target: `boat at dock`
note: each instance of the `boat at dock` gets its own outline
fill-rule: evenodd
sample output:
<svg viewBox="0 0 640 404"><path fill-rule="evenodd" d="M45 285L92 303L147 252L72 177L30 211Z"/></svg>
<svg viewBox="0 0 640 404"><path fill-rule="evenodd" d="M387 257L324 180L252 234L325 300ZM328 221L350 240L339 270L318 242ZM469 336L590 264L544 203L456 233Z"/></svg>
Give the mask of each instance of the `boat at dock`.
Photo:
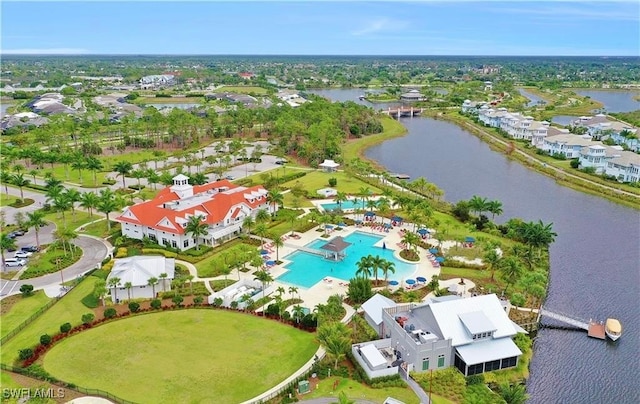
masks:
<svg viewBox="0 0 640 404"><path fill-rule="evenodd" d="M622 327L620 322L616 319L612 318L607 318L605 325L605 333L612 341L616 341L621 335L622 331Z"/></svg>

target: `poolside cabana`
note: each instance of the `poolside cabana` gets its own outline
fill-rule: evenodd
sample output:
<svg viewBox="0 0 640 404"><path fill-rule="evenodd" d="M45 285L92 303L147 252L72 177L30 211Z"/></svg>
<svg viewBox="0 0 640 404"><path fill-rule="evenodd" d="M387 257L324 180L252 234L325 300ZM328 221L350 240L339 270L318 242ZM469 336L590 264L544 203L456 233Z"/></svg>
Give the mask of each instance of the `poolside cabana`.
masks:
<svg viewBox="0 0 640 404"><path fill-rule="evenodd" d="M341 236L338 236L333 239L324 245L319 248L325 251L325 258L330 259L337 261L344 258L346 255L344 251L351 243L345 241Z"/></svg>
<svg viewBox="0 0 640 404"><path fill-rule="evenodd" d="M319 167L324 168L322 169L326 172L335 172L339 166L341 164L339 164L332 160L326 159L323 161L324 162L319 164Z"/></svg>
<svg viewBox="0 0 640 404"><path fill-rule="evenodd" d="M373 219L377 216L376 215L375 213L371 211L366 211L364 215L365 220L370 221L375 220Z"/></svg>

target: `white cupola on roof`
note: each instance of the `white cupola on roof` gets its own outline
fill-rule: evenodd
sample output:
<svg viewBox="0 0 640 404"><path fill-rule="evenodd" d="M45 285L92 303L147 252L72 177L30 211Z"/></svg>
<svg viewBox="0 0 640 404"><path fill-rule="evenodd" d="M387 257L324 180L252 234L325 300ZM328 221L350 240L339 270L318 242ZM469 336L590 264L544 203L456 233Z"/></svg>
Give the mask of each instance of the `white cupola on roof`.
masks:
<svg viewBox="0 0 640 404"><path fill-rule="evenodd" d="M173 178L173 185L170 187L171 191L176 193L179 197L181 199L187 198L193 196L193 186L188 183L189 178L183 174L179 174Z"/></svg>

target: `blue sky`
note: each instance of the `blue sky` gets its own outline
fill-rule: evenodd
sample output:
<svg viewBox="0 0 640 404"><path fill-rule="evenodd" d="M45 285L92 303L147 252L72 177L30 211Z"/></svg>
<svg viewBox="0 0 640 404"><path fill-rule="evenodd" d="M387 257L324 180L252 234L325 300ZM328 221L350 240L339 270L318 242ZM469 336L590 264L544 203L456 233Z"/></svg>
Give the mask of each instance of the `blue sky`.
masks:
<svg viewBox="0 0 640 404"><path fill-rule="evenodd" d="M1 53L64 54L264 54L397 55L640 55L640 1L510 1L506 2L492 1L308 1L304 2L242 1L231 2L209 1L171 2L165 1L55 2L1 1Z"/></svg>

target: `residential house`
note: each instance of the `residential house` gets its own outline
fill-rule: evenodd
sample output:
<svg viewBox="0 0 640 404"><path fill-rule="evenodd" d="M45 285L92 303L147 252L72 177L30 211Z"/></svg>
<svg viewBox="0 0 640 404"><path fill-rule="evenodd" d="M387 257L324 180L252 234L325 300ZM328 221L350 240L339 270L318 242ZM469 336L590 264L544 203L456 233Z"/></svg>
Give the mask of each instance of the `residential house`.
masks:
<svg viewBox="0 0 640 404"><path fill-rule="evenodd" d="M593 167L598 174L603 173L607 165L608 161L615 157L620 157L623 150L621 146L605 146L601 144L594 144L583 147L580 152L579 159L580 167L584 168L589 167Z"/></svg>
<svg viewBox="0 0 640 404"><path fill-rule="evenodd" d="M640 155L632 152L622 151L620 155L609 160L605 169L605 174L612 176L617 178L619 182L640 182Z"/></svg>
<svg viewBox="0 0 640 404"><path fill-rule="evenodd" d="M516 366L521 352L512 339L518 332L526 332L510 320L496 295L491 294L452 300L420 305L409 304L383 309L384 332L388 337L397 357L406 363L406 370L421 372L454 366L467 376Z"/></svg>
<svg viewBox="0 0 640 404"><path fill-rule="evenodd" d="M176 76L173 74L162 74L158 75L150 75L142 77L139 82L141 89L156 89L165 88L176 84Z"/></svg>
<svg viewBox="0 0 640 404"><path fill-rule="evenodd" d="M122 214L115 219L122 224L122 235L140 240L146 237L161 245L185 250L196 246L196 240L191 233L186 234L185 229L190 217L200 215L209 228L207 234L198 238L199 244L214 245L242 232L243 220L248 217L256 217L258 210L266 210L270 213L274 213L278 207L267 203L267 190L261 185L250 187L239 186L226 180L218 181L199 186L193 186L188 183L188 177L181 174L173 178L173 185L162 190L154 199L136 204L126 208Z"/></svg>
<svg viewBox="0 0 640 404"><path fill-rule="evenodd" d="M377 293L361 305L362 310L363 309L365 319L370 326L378 332L379 337L384 337L382 323L383 325L382 316L382 311L387 308L396 306L396 303L392 300L380 294Z"/></svg>
<svg viewBox="0 0 640 404"><path fill-rule="evenodd" d="M547 152L551 155L557 154L558 155L564 155L566 159L580 158L580 152L583 147L592 145L594 143L589 135L562 134L564 135L547 136L544 140L541 149Z"/></svg>
<svg viewBox="0 0 640 404"><path fill-rule="evenodd" d="M487 102L478 102L469 100L465 100L462 105L461 109L463 113L468 113L474 115L478 115L479 111L479 110L482 106L486 106Z"/></svg>
<svg viewBox="0 0 640 404"><path fill-rule="evenodd" d="M154 293L154 288L156 293L171 290L171 282L174 278L175 274L175 259L162 256L135 256L114 260L114 265L107 278L107 282L112 298L117 300L145 298L155 298ZM152 278L156 278L158 283L155 287L149 286L148 281ZM119 280L118 284L113 286L108 282L117 277ZM163 278L161 274L166 274L167 276ZM126 287L130 283L131 288Z"/></svg>
<svg viewBox="0 0 640 404"><path fill-rule="evenodd" d="M532 133L531 142L532 146L534 146L539 149L543 149L544 139L548 137L559 135L569 135L570 133L569 129L563 128L559 128L551 126L545 126L547 130L536 131Z"/></svg>

